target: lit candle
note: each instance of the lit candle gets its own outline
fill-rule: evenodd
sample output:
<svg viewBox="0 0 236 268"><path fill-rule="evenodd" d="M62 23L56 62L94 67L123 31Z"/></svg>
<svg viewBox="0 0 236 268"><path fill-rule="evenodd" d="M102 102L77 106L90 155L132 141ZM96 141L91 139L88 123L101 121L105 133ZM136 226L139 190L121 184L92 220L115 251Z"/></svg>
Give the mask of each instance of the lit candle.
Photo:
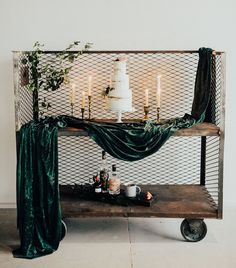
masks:
<svg viewBox="0 0 236 268"><path fill-rule="evenodd" d="M85 108L85 93L86 92L82 91L82 108Z"/></svg>
<svg viewBox="0 0 236 268"><path fill-rule="evenodd" d="M147 88L145 91L145 102L144 106L148 106L149 104L149 91Z"/></svg>
<svg viewBox="0 0 236 268"><path fill-rule="evenodd" d="M74 83L71 85L71 93L70 98L70 102L73 106L75 103L76 91L76 87Z"/></svg>
<svg viewBox="0 0 236 268"><path fill-rule="evenodd" d="M157 107L160 108L161 102L161 75L158 75L157 78L157 89L156 93L157 103Z"/></svg>
<svg viewBox="0 0 236 268"><path fill-rule="evenodd" d="M92 76L88 76L88 96L91 96L92 95L91 91L92 87Z"/></svg>

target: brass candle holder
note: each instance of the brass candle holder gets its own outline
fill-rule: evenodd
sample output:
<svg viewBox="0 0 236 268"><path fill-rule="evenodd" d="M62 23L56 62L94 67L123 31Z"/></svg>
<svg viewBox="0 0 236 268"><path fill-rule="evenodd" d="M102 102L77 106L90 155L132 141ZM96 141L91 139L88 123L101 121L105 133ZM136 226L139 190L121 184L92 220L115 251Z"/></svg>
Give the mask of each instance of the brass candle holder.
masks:
<svg viewBox="0 0 236 268"><path fill-rule="evenodd" d="M71 103L71 115L74 116L74 103Z"/></svg>
<svg viewBox="0 0 236 268"><path fill-rule="evenodd" d="M91 110L92 96L90 95L88 95L88 118L90 121L91 117Z"/></svg>
<svg viewBox="0 0 236 268"><path fill-rule="evenodd" d="M81 108L81 114L82 120L84 120L84 116L85 108Z"/></svg>
<svg viewBox="0 0 236 268"><path fill-rule="evenodd" d="M157 121L159 124L160 120L160 107L157 107Z"/></svg>
<svg viewBox="0 0 236 268"><path fill-rule="evenodd" d="M148 114L150 110L149 111L150 106L144 106L144 120L148 120L149 119Z"/></svg>

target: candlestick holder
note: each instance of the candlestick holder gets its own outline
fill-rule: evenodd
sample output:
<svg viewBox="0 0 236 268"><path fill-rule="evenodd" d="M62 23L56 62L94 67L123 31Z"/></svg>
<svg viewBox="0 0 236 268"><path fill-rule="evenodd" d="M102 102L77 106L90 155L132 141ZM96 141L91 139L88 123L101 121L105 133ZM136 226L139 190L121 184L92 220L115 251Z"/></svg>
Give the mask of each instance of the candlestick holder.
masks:
<svg viewBox="0 0 236 268"><path fill-rule="evenodd" d="M91 118L91 108L92 96L90 95L88 95L88 115L89 121Z"/></svg>
<svg viewBox="0 0 236 268"><path fill-rule="evenodd" d="M81 108L81 114L82 120L84 120L84 116L85 108Z"/></svg>
<svg viewBox="0 0 236 268"><path fill-rule="evenodd" d="M149 119L148 115L150 106L144 106L144 120L148 120Z"/></svg>
<svg viewBox="0 0 236 268"><path fill-rule="evenodd" d="M71 115L74 116L74 103L71 103Z"/></svg>
<svg viewBox="0 0 236 268"><path fill-rule="evenodd" d="M160 107L157 107L157 122L160 122Z"/></svg>

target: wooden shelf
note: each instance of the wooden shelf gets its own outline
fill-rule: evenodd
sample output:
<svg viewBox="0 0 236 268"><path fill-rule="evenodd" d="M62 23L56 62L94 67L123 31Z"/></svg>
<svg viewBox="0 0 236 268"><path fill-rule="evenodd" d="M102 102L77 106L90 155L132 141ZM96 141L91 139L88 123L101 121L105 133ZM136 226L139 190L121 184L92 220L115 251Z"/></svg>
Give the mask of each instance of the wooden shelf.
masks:
<svg viewBox="0 0 236 268"><path fill-rule="evenodd" d="M70 193L71 186L64 186L60 185L61 193L61 201L62 213L64 217L154 217L177 218L217 218L217 209L213 200L204 186L194 185L140 185L143 192L147 191L156 192L158 195L158 201L151 207L138 206L134 205L126 207L94 201L88 201L82 200Z"/></svg>
<svg viewBox="0 0 236 268"><path fill-rule="evenodd" d="M220 134L220 128L217 126L211 123L200 123L202 124L197 124L195 125L191 128L181 129L177 131L174 135L175 136L219 136Z"/></svg>
<svg viewBox="0 0 236 268"><path fill-rule="evenodd" d="M195 125L191 128L182 129L177 131L174 135L175 136L219 136L220 134L220 128L217 126L213 124L209 123L200 123L202 124L197 124ZM62 128L64 129L59 129L59 136L88 136L88 133L85 131L81 129L75 128Z"/></svg>

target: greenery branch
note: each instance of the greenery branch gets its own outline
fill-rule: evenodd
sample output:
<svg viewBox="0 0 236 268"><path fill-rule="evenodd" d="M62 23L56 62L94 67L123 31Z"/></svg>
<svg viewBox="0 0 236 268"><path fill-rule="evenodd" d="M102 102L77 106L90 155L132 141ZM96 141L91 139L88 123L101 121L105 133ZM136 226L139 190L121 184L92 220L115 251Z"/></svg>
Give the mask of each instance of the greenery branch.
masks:
<svg viewBox="0 0 236 268"><path fill-rule="evenodd" d="M36 116L39 110L38 103L39 102L38 95L39 90L54 91L60 88L63 83L68 83L69 81L68 75L72 68L75 60L86 51L90 49L92 43L87 43L80 48L81 42L79 41L75 41L61 52L55 53L55 56L50 59L50 61L40 61L41 56L44 52L43 47L45 46L37 42L35 43L32 51L26 53L26 57L22 60L22 64L29 66L30 75L30 79L28 89L33 92L33 111ZM51 104L47 102L46 97L42 102L42 107L47 109L51 107ZM71 52L72 49L77 51L76 52Z"/></svg>

